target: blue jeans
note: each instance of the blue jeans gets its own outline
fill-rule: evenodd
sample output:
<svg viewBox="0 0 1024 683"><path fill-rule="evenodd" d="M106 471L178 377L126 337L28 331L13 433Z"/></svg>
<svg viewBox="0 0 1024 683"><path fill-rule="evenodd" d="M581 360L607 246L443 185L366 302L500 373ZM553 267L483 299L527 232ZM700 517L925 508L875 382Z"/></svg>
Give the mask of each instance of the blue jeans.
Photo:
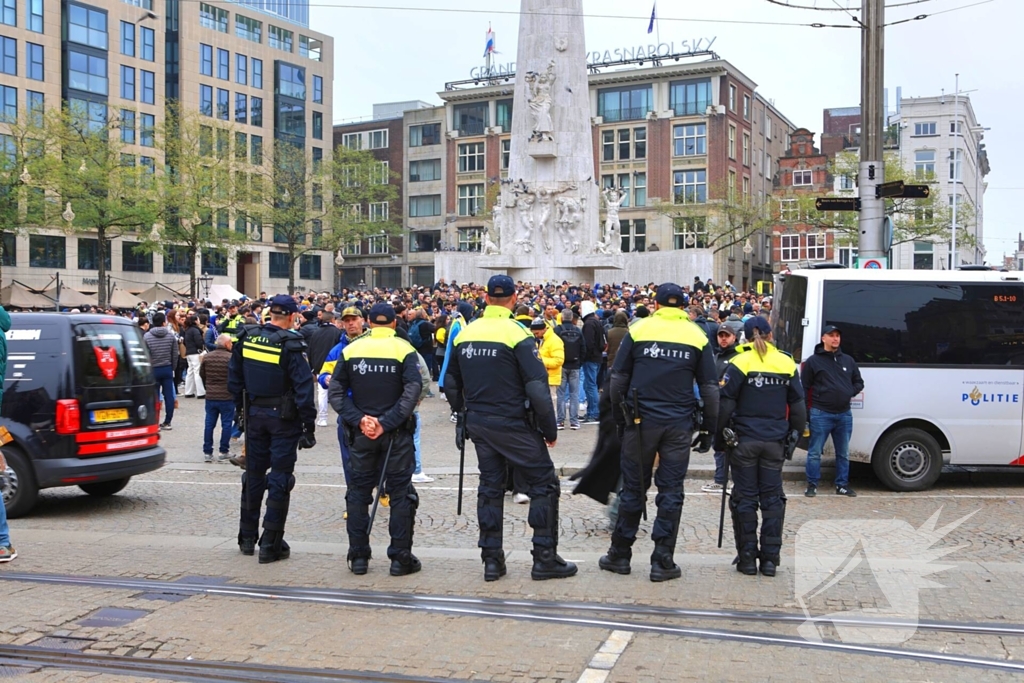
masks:
<svg viewBox="0 0 1024 683"><path fill-rule="evenodd" d="M414 474L422 474L421 451L421 418L418 411L414 413L416 421L416 428L413 436L415 460L415 467Z"/></svg>
<svg viewBox="0 0 1024 683"><path fill-rule="evenodd" d="M579 425L579 391L580 369L562 369L562 383L558 390L557 395L558 404L555 411L557 421L563 424L567 422L571 425ZM568 404L568 417L563 416Z"/></svg>
<svg viewBox="0 0 1024 683"><path fill-rule="evenodd" d="M338 437L344 477L347 487L351 485L352 476L349 448L350 448L347 435L340 416L338 417Z"/></svg>
<svg viewBox="0 0 1024 683"><path fill-rule="evenodd" d="M221 433L219 445L219 454L226 455L229 451L230 439L233 432L233 419L235 408L234 400L211 400L207 399L205 406L205 422L203 451L205 455L209 456L213 454L213 441L214 431L219 417L221 425Z"/></svg>
<svg viewBox="0 0 1024 683"><path fill-rule="evenodd" d="M596 362L583 362L584 387L587 403L586 420L599 420L599 397L597 379L600 363Z"/></svg>
<svg viewBox="0 0 1024 683"><path fill-rule="evenodd" d="M165 416L163 422L165 424L170 424L173 418L175 406L175 395L174 370L172 366L160 366L152 369L157 386L158 394L162 393Z"/></svg>
<svg viewBox="0 0 1024 683"><path fill-rule="evenodd" d="M852 410L837 414L811 408L809 421L810 437L806 467L807 484L817 486L820 479L820 463L822 451L827 438L831 435L836 457L835 485L839 487L849 485L849 443L853 427Z"/></svg>
<svg viewBox="0 0 1024 683"><path fill-rule="evenodd" d="M9 533L9 528L7 518L6 507L0 500L0 547L4 547L12 545Z"/></svg>
<svg viewBox="0 0 1024 683"><path fill-rule="evenodd" d="M716 450L714 453L715 468L714 479L714 483L716 483L724 486L726 482L728 470L728 464L726 461L726 452Z"/></svg>

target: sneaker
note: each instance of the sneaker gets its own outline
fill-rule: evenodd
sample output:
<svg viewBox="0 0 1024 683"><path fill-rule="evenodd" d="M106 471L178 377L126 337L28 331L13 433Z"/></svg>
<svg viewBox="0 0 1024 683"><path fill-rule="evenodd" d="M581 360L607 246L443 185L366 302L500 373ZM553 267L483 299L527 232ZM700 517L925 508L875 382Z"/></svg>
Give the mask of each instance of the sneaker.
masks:
<svg viewBox="0 0 1024 683"><path fill-rule="evenodd" d="M804 495L807 497L816 497L816 485L812 484L809 484L806 489Z"/></svg>
<svg viewBox="0 0 1024 683"><path fill-rule="evenodd" d="M12 544L7 546L0 546L0 563L6 563L11 561L17 557L18 555Z"/></svg>
<svg viewBox="0 0 1024 683"><path fill-rule="evenodd" d="M851 488L847 486L836 486L835 494L850 497L856 497L857 495L855 491Z"/></svg>
<svg viewBox="0 0 1024 683"><path fill-rule="evenodd" d="M722 484L712 482L703 486L702 489L703 492L714 493L721 493L724 488Z"/></svg>
<svg viewBox="0 0 1024 683"><path fill-rule="evenodd" d="M160 429L168 431L172 430L172 427L170 423L164 423L160 425Z"/></svg>
<svg viewBox="0 0 1024 683"><path fill-rule="evenodd" d="M431 477L422 472L412 476L412 483L430 483L434 481L434 478Z"/></svg>
<svg viewBox="0 0 1024 683"><path fill-rule="evenodd" d="M452 412L450 416L450 422L454 424L458 421L456 413Z"/></svg>
<svg viewBox="0 0 1024 683"><path fill-rule="evenodd" d="M515 493L513 496L513 502L517 504L524 504L529 503L530 499L528 495L524 493Z"/></svg>
<svg viewBox="0 0 1024 683"><path fill-rule="evenodd" d="M328 423L326 419L320 419L316 421L316 426L321 427L327 427Z"/></svg>
<svg viewBox="0 0 1024 683"><path fill-rule="evenodd" d="M573 423L571 424L570 425L570 429L573 430L578 430L580 427L580 423Z"/></svg>
<svg viewBox="0 0 1024 683"><path fill-rule="evenodd" d="M212 454L213 453L209 454L205 454L204 457L204 462L207 463L212 463L214 462L214 458Z"/></svg>
<svg viewBox="0 0 1024 683"><path fill-rule="evenodd" d="M558 422L557 425L557 429L560 430L564 430L565 428L565 426L564 422Z"/></svg>
<svg viewBox="0 0 1024 683"><path fill-rule="evenodd" d="M219 454L216 460L219 463L228 462L231 456L230 453L225 452Z"/></svg>

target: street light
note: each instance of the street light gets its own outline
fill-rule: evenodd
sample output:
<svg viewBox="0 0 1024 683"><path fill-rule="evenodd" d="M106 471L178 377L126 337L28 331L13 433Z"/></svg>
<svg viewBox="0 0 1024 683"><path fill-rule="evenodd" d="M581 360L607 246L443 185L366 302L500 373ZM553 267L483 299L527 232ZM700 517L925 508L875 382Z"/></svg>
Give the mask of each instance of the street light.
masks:
<svg viewBox="0 0 1024 683"><path fill-rule="evenodd" d="M334 260L336 266L340 267L344 265L345 261L344 257L341 250L338 251Z"/></svg>
<svg viewBox="0 0 1024 683"><path fill-rule="evenodd" d="M65 210L61 213L62 217L69 225L73 222L75 218L75 214L72 208L70 201L67 201Z"/></svg>
<svg viewBox="0 0 1024 683"><path fill-rule="evenodd" d="M204 296L204 300L209 298L210 287L214 278L207 273L205 271L202 276L198 279L200 284L203 288Z"/></svg>
<svg viewBox="0 0 1024 683"><path fill-rule="evenodd" d="M23 166L23 171L19 178L22 183L27 185L31 183L32 179L31 174L27 171L27 166Z"/></svg>

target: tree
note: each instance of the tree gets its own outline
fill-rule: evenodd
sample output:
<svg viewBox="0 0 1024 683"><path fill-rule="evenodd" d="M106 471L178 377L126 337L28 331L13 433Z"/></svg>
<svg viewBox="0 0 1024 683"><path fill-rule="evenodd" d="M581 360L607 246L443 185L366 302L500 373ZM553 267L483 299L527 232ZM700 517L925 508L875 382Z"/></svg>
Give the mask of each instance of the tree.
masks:
<svg viewBox="0 0 1024 683"><path fill-rule="evenodd" d="M673 201L660 202L653 207L659 214L667 216L671 219L675 228L684 235L687 247L711 249L713 253L718 253L736 244L743 243L752 236L772 226L774 222L770 205L751 196L741 196L727 181L714 186L710 194L702 194L695 190L676 195Z"/></svg>
<svg viewBox="0 0 1024 683"><path fill-rule="evenodd" d="M142 248L152 252L159 251L169 258L172 248L183 247L188 256L190 296L197 297L197 258L204 249L222 249L242 243L247 239L246 203L247 167L248 144L245 135L239 137L231 127L210 125L214 120L194 113L181 112L175 102L168 107L161 136L167 162L167 170L160 183L162 232L151 234L144 242ZM232 213L242 228L240 232L231 228Z"/></svg>
<svg viewBox="0 0 1024 683"><path fill-rule="evenodd" d="M397 176L369 152L338 147L331 160L313 160L304 149L279 138L274 145L273 160L254 168L250 181L248 211L256 219L273 226L276 241L286 245L289 258L288 292L295 293L295 266L300 257L313 250L333 252L347 243L374 234L388 235L397 231L396 214L397 187L389 182Z"/></svg>
<svg viewBox="0 0 1024 683"><path fill-rule="evenodd" d="M90 104L87 110L73 106L47 113L44 125L60 156L47 177L39 182L60 198L65 208L59 219L51 215L46 216L48 225L55 228L58 220L64 220L64 229L70 232L95 233L98 249L98 303L101 308L107 306L106 262L111 240L133 231L146 234L160 218L157 158L144 156L137 160L122 141L121 133L123 121L103 105ZM154 131L140 130L139 135L153 135Z"/></svg>

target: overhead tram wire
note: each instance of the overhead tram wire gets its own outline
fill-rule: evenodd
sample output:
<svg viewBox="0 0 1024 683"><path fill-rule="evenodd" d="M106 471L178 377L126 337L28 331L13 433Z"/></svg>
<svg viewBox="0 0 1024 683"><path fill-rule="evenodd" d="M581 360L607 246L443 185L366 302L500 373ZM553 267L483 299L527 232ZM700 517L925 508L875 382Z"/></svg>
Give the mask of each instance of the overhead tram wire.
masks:
<svg viewBox="0 0 1024 683"><path fill-rule="evenodd" d="M892 22L885 24L886 27L907 23L914 21L919 21L940 15L991 3L996 0L981 0L981 1L948 9L935 12L928 14L921 14L905 19Z"/></svg>

